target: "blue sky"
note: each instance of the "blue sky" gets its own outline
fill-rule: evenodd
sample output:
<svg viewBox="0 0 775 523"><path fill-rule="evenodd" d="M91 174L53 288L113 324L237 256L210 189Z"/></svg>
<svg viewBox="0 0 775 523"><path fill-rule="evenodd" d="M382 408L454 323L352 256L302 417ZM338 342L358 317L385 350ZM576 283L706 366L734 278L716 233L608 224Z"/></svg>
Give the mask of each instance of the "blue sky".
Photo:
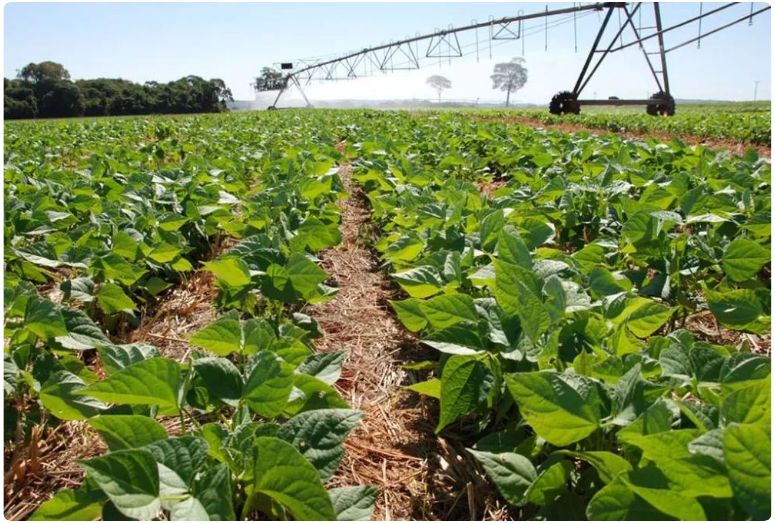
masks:
<svg viewBox="0 0 775 523"><path fill-rule="evenodd" d="M254 99L249 82L261 67L276 62L343 52L445 27L513 15L520 9L527 13L545 9L545 3L494 3L8 3L4 9L4 76L12 78L25 63L52 60L66 65L73 78L120 77L136 81L169 81L192 73L207 78L222 77L238 99ZM758 99L770 99L771 57L771 11L754 19L752 27L745 22L702 41L701 51L693 44L668 55L671 89L677 98L726 99L752 99L755 80L759 80ZM473 55L408 73L309 87L309 94L316 99L353 98L435 98L435 94L424 82L432 73L447 76L454 85L443 98L497 100L502 94L491 89L489 78L494 63L522 55L522 42L497 42L490 61L486 31L479 32L480 60ZM572 88L602 16L592 12L577 19L578 52L574 52L574 38L572 22L549 30L547 52L541 21L526 22L525 56L529 73L528 85L512 97L518 101L546 103L554 91ZM585 91L585 96L641 97L656 90L640 51L635 47L611 56ZM665 25L699 14L699 3L661 3ZM751 4L745 3L703 23L705 31L747 14ZM667 46L697 35L696 23L669 36ZM459 39L472 52L475 45L473 32ZM644 4L643 26L650 22L651 4ZM549 9L570 6L569 2L551 3ZM704 3L705 12L722 4ZM766 5L756 2L755 10Z"/></svg>

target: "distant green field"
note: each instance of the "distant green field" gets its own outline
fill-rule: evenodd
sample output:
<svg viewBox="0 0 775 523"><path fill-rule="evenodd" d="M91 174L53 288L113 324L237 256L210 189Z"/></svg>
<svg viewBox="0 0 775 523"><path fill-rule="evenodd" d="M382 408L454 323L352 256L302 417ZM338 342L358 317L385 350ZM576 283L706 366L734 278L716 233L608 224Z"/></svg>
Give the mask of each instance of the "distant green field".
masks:
<svg viewBox="0 0 775 523"><path fill-rule="evenodd" d="M535 118L546 124L568 123L617 132L627 131L642 132L663 132L678 135L689 135L706 138L732 140L746 143L767 145L771 144L771 103L769 101L757 102L678 103L676 115L669 118L652 117L646 114L641 107L585 107L580 115L552 115L545 109L526 109L508 113ZM492 111L487 114L497 114L502 111Z"/></svg>

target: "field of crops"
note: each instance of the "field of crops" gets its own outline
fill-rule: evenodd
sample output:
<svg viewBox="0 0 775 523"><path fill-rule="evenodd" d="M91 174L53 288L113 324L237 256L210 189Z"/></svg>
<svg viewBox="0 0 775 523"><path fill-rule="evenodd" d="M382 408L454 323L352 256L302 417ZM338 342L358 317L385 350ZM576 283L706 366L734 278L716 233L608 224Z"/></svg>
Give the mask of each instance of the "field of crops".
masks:
<svg viewBox="0 0 775 523"><path fill-rule="evenodd" d="M771 309L771 171L769 159L648 140L573 135L449 113L420 115L370 111L280 111L226 115L5 124L4 332L5 516L10 519L355 520L406 513L388 501L409 482L405 470L387 470L386 456L405 456L422 464L439 459L416 445L388 446L401 434L384 434L381 448L353 444L374 415L399 428L398 404L420 405L432 438L458 449L469 475L441 494L427 482L413 490L406 503L423 505L423 496L448 496L439 519L486 518L480 499L489 488L503 517L524 519L711 520L769 519L771 509L770 313ZM354 247L344 241L343 202L364 214L366 222L353 234L374 260L374 274L389 291L388 318L422 351L394 351L389 358L404 380L383 405L372 405L352 392L360 374L350 346L329 348L334 323L317 315L323 306L334 306L350 282L348 273L328 262L331 253ZM380 455L381 475L358 470L363 447ZM69 453L61 434L76 434L64 471L57 455ZM337 330L355 328L343 303ZM158 327L171 313L189 328Z"/></svg>
<svg viewBox="0 0 775 523"><path fill-rule="evenodd" d="M616 132L657 133L740 142L748 144L771 145L771 114L768 101L765 105L748 104L714 105L688 104L680 105L674 117L662 118L649 116L640 108L598 109L585 107L580 115L553 115L544 110L520 110L517 114L534 119L545 124L569 124L578 125L593 129ZM507 114L500 111L492 111L490 116Z"/></svg>

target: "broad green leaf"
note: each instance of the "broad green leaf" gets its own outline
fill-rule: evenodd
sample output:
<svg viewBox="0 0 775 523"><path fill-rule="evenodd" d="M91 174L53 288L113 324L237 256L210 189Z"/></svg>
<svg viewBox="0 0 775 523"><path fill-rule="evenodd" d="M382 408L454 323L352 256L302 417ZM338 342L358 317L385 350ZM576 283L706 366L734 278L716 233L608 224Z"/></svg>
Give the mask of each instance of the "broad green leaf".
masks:
<svg viewBox="0 0 775 523"><path fill-rule="evenodd" d="M321 481L327 481L336 470L344 455L344 441L349 433L364 416L360 411L345 409L323 409L303 412L295 416L282 425L276 436L292 444L317 470L320 475Z"/></svg>
<svg viewBox="0 0 775 523"><path fill-rule="evenodd" d="M385 251L386 257L392 260L396 260L411 261L417 258L424 248L425 244L416 234L407 234L402 236L388 247Z"/></svg>
<svg viewBox="0 0 775 523"><path fill-rule="evenodd" d="M137 269L117 254L111 253L95 261L95 266L102 268L107 279L111 280L115 280L127 286L135 284L147 271Z"/></svg>
<svg viewBox="0 0 775 523"><path fill-rule="evenodd" d="M658 510L630 489L622 478L617 477L594 495L587 506L586 515L590 521L662 521L667 519L666 515Z"/></svg>
<svg viewBox="0 0 775 523"><path fill-rule="evenodd" d="M203 519L205 512L203 507L197 502L185 498L190 492L191 486L195 476L204 464L208 455L208 445L204 439L193 436L182 436L174 438L166 439L153 442L145 447L157 462L160 487L160 495L162 508L171 512L172 519L181 519L195 516L199 519Z"/></svg>
<svg viewBox="0 0 775 523"><path fill-rule="evenodd" d="M390 301L391 305L397 314L401 322L406 328L412 332L417 332L421 330L428 324L428 320L423 313L420 305L423 301L413 298L397 301Z"/></svg>
<svg viewBox="0 0 775 523"><path fill-rule="evenodd" d="M60 336L66 336L68 333L64 318L61 311L61 308L49 300L37 298L32 298L28 301L24 326L42 339L54 338Z"/></svg>
<svg viewBox="0 0 775 523"><path fill-rule="evenodd" d="M126 516L142 520L149 520L157 517L162 504L159 498L159 477L157 465L153 457L149 451L142 449L133 449L112 452L100 457L78 461L88 474L107 495L119 511Z"/></svg>
<svg viewBox="0 0 775 523"><path fill-rule="evenodd" d="M525 244L519 236L507 230L502 230L499 235L498 240L498 260L501 264L518 265L525 269L531 269L533 264L530 252Z"/></svg>
<svg viewBox="0 0 775 523"><path fill-rule="evenodd" d="M242 345L242 329L238 320L227 317L222 317L217 320L198 332L190 336L190 340L194 343L220 356L227 356L233 352L239 352Z"/></svg>
<svg viewBox="0 0 775 523"><path fill-rule="evenodd" d="M339 487L328 490L336 515L336 520L341 521L371 521L375 502L379 492L378 487L366 485L367 486Z"/></svg>
<svg viewBox="0 0 775 523"><path fill-rule="evenodd" d="M193 496L201 505L211 521L236 521L232 493L232 488L229 469L227 465L222 462L212 467L207 467L202 476L194 485Z"/></svg>
<svg viewBox="0 0 775 523"><path fill-rule="evenodd" d="M749 424L758 424L764 427L769 427L771 423L771 379L769 375L765 379L754 381L747 386L731 393L724 400L721 407L721 416L724 424L728 425L732 423Z"/></svg>
<svg viewBox="0 0 775 523"><path fill-rule="evenodd" d="M163 426L152 418L139 415L103 415L90 419L89 423L103 439L111 451L143 447L150 443L167 438L167 433Z"/></svg>
<svg viewBox="0 0 775 523"><path fill-rule="evenodd" d="M660 511L679 520L693 521L706 519L703 508L695 498L679 490L670 488L665 479L655 467L651 466L621 475L618 479L623 480L634 493Z"/></svg>
<svg viewBox="0 0 775 523"><path fill-rule="evenodd" d="M699 496L730 497L732 493L729 481L721 464L711 456L690 453L689 444L701 434L698 430L690 429L666 431L637 438L633 443L641 449L644 458L654 462L661 472L668 480L672 488L676 488L684 494L695 497Z"/></svg>
<svg viewBox="0 0 775 523"><path fill-rule="evenodd" d="M317 378L327 384L333 386L340 378L343 363L346 357L346 352L315 353L309 356L296 368L296 372L306 374Z"/></svg>
<svg viewBox="0 0 775 523"><path fill-rule="evenodd" d="M585 438L598 428L599 420L594 410L575 389L557 375L549 372L512 373L504 376L509 391L519 407L522 415L539 436L555 446L565 446Z"/></svg>
<svg viewBox="0 0 775 523"><path fill-rule="evenodd" d="M336 515L331 500L323 485L317 470L290 444L278 438L260 437L254 441L254 449L256 454L253 493L261 493L270 497L288 509L297 520L336 520Z"/></svg>
<svg viewBox="0 0 775 523"><path fill-rule="evenodd" d="M214 273L220 280L230 287L238 288L250 284L251 280L250 270L247 264L241 258L231 256L221 258L211 262L206 262L202 265L209 271Z"/></svg>
<svg viewBox="0 0 775 523"><path fill-rule="evenodd" d="M672 314L673 310L655 302L650 302L640 307L631 314L627 320L627 326L632 333L641 338L645 338L651 335L658 330L665 324Z"/></svg>
<svg viewBox="0 0 775 523"><path fill-rule="evenodd" d="M414 298L427 298L440 292L444 285L437 271L432 266L421 266L419 267L391 275L408 294Z"/></svg>
<svg viewBox="0 0 775 523"><path fill-rule="evenodd" d="M102 345L110 344L110 342L99 327L95 324L89 316L80 310L61 307L61 314L64 319L68 334L64 336L56 336L55 341L64 347L73 350L86 350L100 347Z"/></svg>
<svg viewBox="0 0 775 523"><path fill-rule="evenodd" d="M559 453L582 460L593 466L604 483L610 483L619 473L632 471L632 465L625 459L619 455L608 451L578 451L560 450Z"/></svg>
<svg viewBox="0 0 775 523"><path fill-rule="evenodd" d="M115 345L111 344L99 345L98 349L102 363L105 368L107 375L111 375L119 370L146 359L154 358L160 356L158 348L152 345L143 343L132 343L134 344Z"/></svg>
<svg viewBox="0 0 775 523"><path fill-rule="evenodd" d="M97 294L97 299L100 306L105 313L110 314L115 314L121 312L132 311L136 311L137 308L132 300L126 295L121 287L112 283L105 283L99 290Z"/></svg>
<svg viewBox="0 0 775 523"><path fill-rule="evenodd" d="M525 496L529 488L538 476L533 465L525 456L509 452L497 454L469 449L468 450L479 462L506 501L516 506L523 506L526 501Z"/></svg>
<svg viewBox="0 0 775 523"><path fill-rule="evenodd" d="M589 285L591 290L597 298L602 298L606 296L614 295L631 290L631 285L628 280L624 279L617 280L611 272L601 267L594 267L589 275Z"/></svg>
<svg viewBox="0 0 775 523"><path fill-rule="evenodd" d="M569 461L561 461L550 466L541 472L528 490L527 495L529 502L542 506L548 505L550 503L562 493L567 490L567 483L572 465Z"/></svg>
<svg viewBox="0 0 775 523"><path fill-rule="evenodd" d="M768 428L749 425L733 425L726 428L723 439L723 451L733 493L736 501L740 503L749 515L756 520L767 520L771 515L771 437Z"/></svg>
<svg viewBox="0 0 775 523"><path fill-rule="evenodd" d="M726 292L717 292L709 290L705 291L709 309L722 325L732 329L741 330L749 330L753 332L764 332L769 329L769 322L756 294L752 289L737 289Z"/></svg>
<svg viewBox="0 0 775 523"><path fill-rule="evenodd" d="M441 380L436 378L432 378L426 381L406 386L406 389L437 399L441 399Z"/></svg>
<svg viewBox="0 0 775 523"><path fill-rule="evenodd" d="M243 397L250 409L263 417L272 418L280 414L288 402L294 382L294 375L293 370L289 365L272 353L260 352L253 357L253 367L246 381L243 391Z"/></svg>
<svg viewBox="0 0 775 523"><path fill-rule="evenodd" d="M727 275L734 281L743 281L753 277L757 274L764 264L770 262L771 256L770 249L764 247L753 241L743 238L738 238L733 241L727 246L722 259L722 264Z"/></svg>
<svg viewBox="0 0 775 523"><path fill-rule="evenodd" d="M196 359L192 363L193 367L197 374L202 378L208 391L214 396L225 403L232 406L236 406L242 396L243 384L243 380L239 370L230 360L222 357L208 357Z"/></svg>
<svg viewBox="0 0 775 523"><path fill-rule="evenodd" d="M140 361L116 372L104 380L96 383L78 391L77 393L91 396L101 401L108 403L124 404L157 405L161 407L178 407L178 394L182 381L181 366L175 361L164 358L154 358Z"/></svg>
<svg viewBox="0 0 775 523"><path fill-rule="evenodd" d="M293 389L290 396L288 404L283 414L293 416L301 412L322 409L342 408L346 410L350 406L342 398L335 389L326 383L315 377L304 374L295 374L293 377Z"/></svg>
<svg viewBox="0 0 775 523"><path fill-rule="evenodd" d="M441 329L453 325L462 321L470 321L477 322L479 317L475 308L473 299L469 296L464 294L446 294L434 297L419 303L420 309L432 328L437 329Z"/></svg>
<svg viewBox="0 0 775 523"><path fill-rule="evenodd" d="M494 292L497 302L508 315L519 317L522 328L535 343L544 335L551 325L551 317L540 297L533 288L536 277L533 273L517 265L511 265L495 260L496 274L496 283Z"/></svg>
<svg viewBox="0 0 775 523"><path fill-rule="evenodd" d="M311 261L304 255L298 253L292 255L287 263L286 268L288 275L294 290L306 298L314 294L318 285L327 279L327 274L318 265Z"/></svg>
<svg viewBox="0 0 775 523"><path fill-rule="evenodd" d="M436 429L437 433L451 423L474 411L481 404L485 402L495 383L495 376L491 369L479 358L475 356L452 356L444 367L441 382L441 410L438 425Z"/></svg>
<svg viewBox="0 0 775 523"><path fill-rule="evenodd" d="M39 506L28 520L33 521L89 521L97 519L102 514L102 507L107 497L102 491L83 485L78 490L62 489L51 498Z"/></svg>
<svg viewBox="0 0 775 523"><path fill-rule="evenodd" d="M86 383L72 372L60 371L52 374L40 390L40 401L49 413L62 420L82 420L98 414L107 408L103 403L94 399L77 394L86 388Z"/></svg>

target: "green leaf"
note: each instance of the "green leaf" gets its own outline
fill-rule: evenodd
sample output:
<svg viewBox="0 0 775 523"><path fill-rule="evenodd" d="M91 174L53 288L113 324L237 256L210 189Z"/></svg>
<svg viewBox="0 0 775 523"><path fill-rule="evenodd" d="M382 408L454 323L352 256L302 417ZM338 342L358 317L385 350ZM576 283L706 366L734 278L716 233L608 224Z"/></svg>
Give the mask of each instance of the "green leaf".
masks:
<svg viewBox="0 0 775 523"><path fill-rule="evenodd" d="M749 515L756 520L767 520L771 515L771 439L768 425L766 428L750 425L733 425L726 428L723 439L723 451L733 493L736 501L740 503Z"/></svg>
<svg viewBox="0 0 775 523"><path fill-rule="evenodd" d="M109 344L103 345L99 345L98 349L102 363L105 368L107 375L111 375L120 370L140 361L160 356L158 349L153 345L142 343L132 343L134 344L115 345Z"/></svg>
<svg viewBox="0 0 775 523"><path fill-rule="evenodd" d="M360 411L345 409L323 409L304 412L295 416L282 425L276 436L292 444L317 470L320 475L321 481L327 481L337 469L344 455L344 448L343 444L347 436L364 416Z"/></svg>
<svg viewBox="0 0 775 523"><path fill-rule="evenodd" d="M653 461L669 482L671 487L679 490L684 494L695 497L699 496L730 497L732 493L723 465L711 456L691 453L688 445L700 435L700 431L692 429L680 429L667 431L640 437L632 442L642 450L643 458Z"/></svg>
<svg viewBox="0 0 775 523"><path fill-rule="evenodd" d="M311 261L303 254L296 253L291 256L286 265L286 270L294 290L306 298L310 297L315 294L318 285L327 279L327 274L318 265Z"/></svg>
<svg viewBox="0 0 775 523"><path fill-rule="evenodd" d="M295 415L301 412L320 409L342 408L347 409L349 406L334 388L319 379L315 377L304 374L295 374L293 377L293 389L287 406L285 410L284 414Z"/></svg>
<svg viewBox="0 0 775 523"><path fill-rule="evenodd" d="M557 375L549 372L533 372L504 375L504 378L510 392L520 409L522 415L540 437L557 446L566 446L585 438L597 429L599 422L598 414L582 397L579 393Z"/></svg>
<svg viewBox="0 0 775 523"><path fill-rule="evenodd" d="M699 502L693 497L679 490L671 489L664 477L656 467L648 466L619 476L634 493L662 512L677 519L690 521L705 520L705 513Z"/></svg>
<svg viewBox="0 0 775 523"><path fill-rule="evenodd" d="M617 280L612 273L601 267L594 267L589 274L589 286L595 297L602 298L606 296L615 295L630 290L631 285L627 279L623 279Z"/></svg>
<svg viewBox="0 0 775 523"><path fill-rule="evenodd" d="M103 456L86 460L78 460L79 464L85 469L87 473L107 495L119 511L128 517L143 520L150 520L158 516L161 505L159 497L159 477L157 465L151 453L143 449L134 449L111 452Z"/></svg>
<svg viewBox="0 0 775 523"><path fill-rule="evenodd" d="M297 520L334 520L336 516L331 500L321 481L319 474L303 455L290 444L278 438L260 437L254 441L254 450L256 454L253 490L253 494L260 492L270 497L288 509Z"/></svg>
<svg viewBox="0 0 775 523"><path fill-rule="evenodd" d="M524 456L509 452L497 454L467 449L479 462L506 501L516 506L522 506L526 503L525 495L537 476L536 470L530 461Z"/></svg>
<svg viewBox="0 0 775 523"><path fill-rule="evenodd" d="M754 381L747 386L731 393L724 400L721 407L721 417L725 426L733 423L748 424L759 424L763 427L769 427L771 422L771 377L767 375L765 379Z"/></svg>
<svg viewBox="0 0 775 523"><path fill-rule="evenodd" d="M672 314L673 310L655 302L650 302L640 307L631 314L627 321L627 326L632 333L641 338L645 338L651 335L659 329L665 324Z"/></svg>
<svg viewBox="0 0 775 523"><path fill-rule="evenodd" d="M538 341L546 332L552 324L551 316L540 297L540 290L538 294L534 288L537 278L533 273L517 265L512 265L496 260L495 265L496 273L495 298L506 314L520 318L520 324L533 342Z"/></svg>
<svg viewBox="0 0 775 523"><path fill-rule="evenodd" d="M655 508L649 503L632 491L621 477L617 477L611 482L596 493L587 505L586 516L591 521L662 521L667 519L666 515Z"/></svg>
<svg viewBox="0 0 775 523"><path fill-rule="evenodd" d="M29 299L25 316L25 327L44 340L67 335L68 333L64 318L61 311L61 307L48 300L34 297Z"/></svg>
<svg viewBox="0 0 775 523"><path fill-rule="evenodd" d="M518 234L507 230L501 230L498 240L498 261L502 264L515 265L520 266L525 269L531 269L533 264L531 255L527 247Z"/></svg>
<svg viewBox="0 0 775 523"><path fill-rule="evenodd" d="M195 498L202 506L211 521L237 521L234 511L232 488L229 469L226 464L220 463L213 467L207 467L200 479L195 483L193 493Z"/></svg>
<svg viewBox="0 0 775 523"><path fill-rule="evenodd" d="M407 234L402 236L393 243L389 245L385 252L386 257L392 260L396 260L411 261L417 258L424 248L425 244L416 234Z"/></svg>
<svg viewBox="0 0 775 523"><path fill-rule="evenodd" d="M435 268L428 266L421 266L419 267L391 275L391 276L412 298L427 298L440 292L444 284Z"/></svg>
<svg viewBox="0 0 775 523"><path fill-rule="evenodd" d="M406 328L412 332L417 332L421 330L429 323L420 306L421 300L413 298L399 301L390 301L391 305L397 314L401 322Z"/></svg>
<svg viewBox="0 0 775 523"><path fill-rule="evenodd" d="M147 257L159 263L168 263L174 260L182 253L182 249L173 245L162 242L154 247Z"/></svg>
<svg viewBox="0 0 775 523"><path fill-rule="evenodd" d="M80 310L61 307L61 313L68 331L67 336L59 336L55 338L55 341L64 347L73 350L86 350L96 348L102 345L111 344L108 339L87 314Z"/></svg>
<svg viewBox="0 0 775 523"><path fill-rule="evenodd" d="M107 279L118 281L124 285L130 286L137 282L147 271L137 269L117 254L111 253L101 258L95 259L95 266L102 268Z"/></svg>
<svg viewBox="0 0 775 523"><path fill-rule="evenodd" d="M495 383L495 376L490 368L477 356L461 356L451 356L444 367L441 382L441 410L438 425L436 429L437 433L449 424L474 411L481 403L485 402Z"/></svg>
<svg viewBox="0 0 775 523"><path fill-rule="evenodd" d="M593 466L604 483L609 483L618 475L623 472L628 472L633 470L632 466L627 460L620 456L611 452L605 451L576 451L562 450L558 453L582 460Z"/></svg>
<svg viewBox="0 0 775 523"><path fill-rule="evenodd" d="M211 262L206 262L203 264L207 270L215 274L221 282L225 283L229 287L237 288L245 286L251 283L251 279L250 270L248 266L241 258L231 256L221 258Z"/></svg>
<svg viewBox="0 0 775 523"><path fill-rule="evenodd" d="M375 502L380 490L374 486L354 486L352 487L339 487L328 490L336 515L337 521L371 521Z"/></svg>
<svg viewBox="0 0 775 523"><path fill-rule="evenodd" d="M132 300L126 295L121 287L112 283L105 283L99 290L97 294L97 299L100 306L105 313L112 314L128 311L135 311L137 308Z"/></svg>
<svg viewBox="0 0 775 523"><path fill-rule="evenodd" d="M437 399L441 399L441 380L436 378L432 378L426 381L417 383L411 385L405 386L406 389Z"/></svg>
<svg viewBox="0 0 775 523"><path fill-rule="evenodd" d="M476 310L473 299L469 296L464 294L445 294L440 296L434 297L426 301L420 302L419 306L421 311L433 329L441 329L453 325L462 321L471 321L476 322L479 317Z"/></svg>
<svg viewBox="0 0 775 523"><path fill-rule="evenodd" d="M769 322L766 318L765 313L755 292L750 289L740 289L724 292L717 292L707 289L705 293L709 309L722 325L737 330L748 330L759 333L769 330Z"/></svg>
<svg viewBox="0 0 775 523"><path fill-rule="evenodd" d="M266 418L272 418L280 414L288 402L294 382L294 375L293 370L289 365L272 353L260 352L255 355L252 361L253 367L245 383L243 397L251 410Z"/></svg>
<svg viewBox="0 0 775 523"><path fill-rule="evenodd" d="M316 353L309 356L296 368L296 372L306 374L317 378L327 384L332 386L339 380L343 363L347 354L343 351L341 352Z"/></svg>
<svg viewBox="0 0 775 523"><path fill-rule="evenodd" d="M203 380L207 389L211 394L230 406L236 406L242 396L243 384L242 376L237 368L230 360L220 357L208 357L195 360L192 363L193 367L197 373Z"/></svg>
<svg viewBox="0 0 775 523"><path fill-rule="evenodd" d="M530 487L527 493L527 498L530 502L541 506L545 506L549 504L561 494L567 490L567 483L572 465L569 461L563 461L554 464L542 471Z"/></svg>
<svg viewBox="0 0 775 523"><path fill-rule="evenodd" d="M161 407L178 407L178 394L181 384L181 366L175 361L164 358L153 358L140 361L118 371L104 380L91 385L77 393L91 396L101 401L108 403L124 404L157 405Z"/></svg>
<svg viewBox="0 0 775 523"><path fill-rule="evenodd" d="M227 317L222 317L217 320L198 332L190 336L190 340L194 343L220 356L227 356L233 352L239 352L242 342L242 329L238 320Z"/></svg>
<svg viewBox="0 0 775 523"><path fill-rule="evenodd" d="M172 520L188 519L194 517L201 520L205 513L204 508L196 501L188 498L194 478L206 461L208 454L208 445L204 439L193 436L183 436L175 438L160 440L150 444L145 447L153 456L157 463L160 486L160 495L162 508L170 511Z"/></svg>
<svg viewBox="0 0 775 523"><path fill-rule="evenodd" d="M65 371L60 371L52 374L47 380L40 391L40 401L49 413L62 420L82 420L98 414L107 407L97 400L77 394L86 388L86 383L76 375Z"/></svg>
<svg viewBox="0 0 775 523"><path fill-rule="evenodd" d="M94 520L100 516L106 499L105 493L97 489L89 488L87 484L77 490L67 489L60 490L51 498L38 507L29 519L31 521L89 521Z"/></svg>
<svg viewBox="0 0 775 523"><path fill-rule="evenodd" d="M755 242L744 238L738 238L730 243L727 247L722 258L722 264L727 275L734 281L744 281L755 276L764 265L770 262L771 256L770 249L767 249Z"/></svg>
<svg viewBox="0 0 775 523"><path fill-rule="evenodd" d="M89 423L103 439L111 451L136 448L142 447L150 443L167 438L167 433L163 426L153 419L145 416L137 415L103 415L90 419Z"/></svg>

